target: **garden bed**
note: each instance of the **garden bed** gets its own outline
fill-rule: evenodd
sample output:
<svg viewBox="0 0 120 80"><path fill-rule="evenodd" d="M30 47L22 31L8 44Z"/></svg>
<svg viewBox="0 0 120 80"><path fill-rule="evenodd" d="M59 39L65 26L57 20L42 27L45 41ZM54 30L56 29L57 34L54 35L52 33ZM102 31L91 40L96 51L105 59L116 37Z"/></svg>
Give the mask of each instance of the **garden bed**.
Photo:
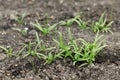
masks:
<svg viewBox="0 0 120 80"><path fill-rule="evenodd" d="M0 49L0 80L119 80L120 78L120 14L120 10L119 6L120 2L119 0L99 0L101 1L93 0L89 0L91 1L85 0L3 0L5 1L0 1L0 46L2 46L8 49L8 48L12 48L13 50L12 56L7 55L5 51L2 49ZM58 45L52 40L54 39L59 40L59 36L58 32L62 33L65 42L67 43L69 39L68 38L68 31L69 27L63 26L58 25L56 29L51 31L49 35L44 35L34 26L29 23L34 22L36 20L43 25L49 16L48 24L51 25L57 23L61 21L65 21L70 19L73 18L81 13L80 17L85 21L91 20L98 21L98 20L103 12L104 13L105 11L105 16L107 16L107 23L111 21L115 21L114 22L111 26L111 30L113 34L110 33L100 32L100 35L104 35L104 37L106 41L107 46L101 50L99 54L96 56L95 60L92 64L86 65L82 67L79 67L81 63L77 63L76 65L73 65L73 60L72 62L71 58L61 59L54 60L52 63L44 65L45 61L43 59L39 59L36 57L28 56L24 58L24 54L25 56L27 52L27 50L22 50L24 51L20 52L23 47L24 47L23 43L25 44L29 44L29 42L36 42L36 33L37 31L40 38L47 47L54 47ZM87 24L87 29L84 30L79 28L77 24L73 24L70 28L73 38L76 39L81 38L89 42L93 42L93 41L95 37L96 33L89 29L91 23ZM16 21L13 16L23 16L21 15L25 14L24 21L23 19L23 24ZM58 47L52 51L53 54L59 52ZM25 30L26 30L27 28L27 32L22 32L18 30ZM48 52L50 51L43 53L44 54L50 53Z"/></svg>

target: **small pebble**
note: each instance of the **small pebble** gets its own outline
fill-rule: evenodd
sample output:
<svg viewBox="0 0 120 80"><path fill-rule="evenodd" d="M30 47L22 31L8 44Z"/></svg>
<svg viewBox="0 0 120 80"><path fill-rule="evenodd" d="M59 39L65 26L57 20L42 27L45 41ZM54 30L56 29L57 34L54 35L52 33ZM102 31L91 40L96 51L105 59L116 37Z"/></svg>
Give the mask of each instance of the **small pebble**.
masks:
<svg viewBox="0 0 120 80"><path fill-rule="evenodd" d="M8 56L2 53L0 53L0 62L4 60L4 59Z"/></svg>
<svg viewBox="0 0 120 80"><path fill-rule="evenodd" d="M30 30L28 34L31 35L35 35L36 34L36 30L31 30L31 32Z"/></svg>

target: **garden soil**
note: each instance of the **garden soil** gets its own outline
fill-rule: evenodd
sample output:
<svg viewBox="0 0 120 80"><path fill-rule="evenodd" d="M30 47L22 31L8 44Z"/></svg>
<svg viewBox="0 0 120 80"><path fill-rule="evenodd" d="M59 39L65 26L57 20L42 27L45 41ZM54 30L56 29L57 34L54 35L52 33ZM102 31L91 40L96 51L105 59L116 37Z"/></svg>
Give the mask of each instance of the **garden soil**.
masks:
<svg viewBox="0 0 120 80"><path fill-rule="evenodd" d="M23 58L23 56L27 53L24 51L18 55L20 56L14 57L8 57L5 52L1 49L0 50L0 80L120 80L120 0L0 0L0 46L3 46L7 48L13 47L13 54L16 56L23 46L21 43L26 43L26 44L30 41L35 42L36 40L35 33L38 32L40 37L48 47L55 46L57 44L53 42L53 38L56 39L59 37L57 32L61 32L63 35L65 41L67 41L68 37L67 33L68 29L67 27L58 26L57 29L52 31L53 33L46 36L44 36L34 27L30 25L30 22L34 22L36 18L42 25L46 19L46 15L49 16L49 24L51 25L60 21L69 19L81 13L81 18L87 21L88 20L98 20L98 19L103 12L105 12L107 17L107 21L109 22L109 21L113 20L114 22L111 27L113 34L109 33L100 33L105 36L103 37L106 39L107 47L102 50L96 57L96 59L94 63L83 67L79 67L79 64L75 65L75 67L72 63L72 60L70 59L63 60L59 59L55 61L50 64L44 65L44 61L42 60L38 60L37 58L29 57ZM71 30L72 34L75 39L80 38L82 38L88 41L93 41L95 34L94 32L88 29L84 30L82 30L75 24L69 28L71 28ZM14 20L12 15L20 16L22 15L25 14L24 24L22 25L19 24ZM15 28L24 29L28 29L27 33L23 35L19 32L13 29ZM56 50L52 52L57 52L57 50ZM90 26L89 24L88 27Z"/></svg>

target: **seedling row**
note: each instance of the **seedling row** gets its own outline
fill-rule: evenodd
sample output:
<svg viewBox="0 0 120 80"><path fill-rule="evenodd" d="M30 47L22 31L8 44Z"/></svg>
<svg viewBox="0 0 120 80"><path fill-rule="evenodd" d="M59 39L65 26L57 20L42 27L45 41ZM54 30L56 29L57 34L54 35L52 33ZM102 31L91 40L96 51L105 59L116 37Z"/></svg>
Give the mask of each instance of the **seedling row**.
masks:
<svg viewBox="0 0 120 80"><path fill-rule="evenodd" d="M24 44L23 42L24 47L21 49L17 55L18 57L24 51L27 53L25 54L24 54L23 58L30 56L37 58L41 60L41 59L45 61L44 64L49 64L58 59L63 59L70 58L72 61L74 66L77 63L81 62L83 63L79 65L82 66L87 65L93 63L95 61L95 57L99 54L101 50L107 46L104 39L103 35L99 35L100 32L108 32L112 33L110 26L112 25L113 21L111 21L108 23L104 12L99 19L98 21L93 21L87 20L89 21L83 21L80 17L80 15L76 16L73 18L69 19L65 21L61 21L52 25L48 25L47 22L45 25L41 25L38 20L35 20L35 22L31 22L30 25L33 26L39 30L39 32L37 32L36 33L36 40L35 42L31 42L31 40L28 44ZM46 35L50 34L52 30L54 31L58 26L60 27L64 27L68 28L68 37L69 41L66 43L61 32L58 32L59 39L54 39L53 37L53 42L57 44L57 46L52 47L48 47L44 44L42 42L44 41L40 39L39 34L40 31L46 38ZM81 38L75 39L73 37L70 28L74 24L79 25L80 29L86 30L84 29L89 29L94 32L96 33L96 35L93 42L89 42ZM13 49L11 48L8 49L2 46L0 46L0 48L2 48L9 57L10 57L14 56L13 51ZM14 16L15 21L19 24L22 25L24 24L24 20L25 16L24 15L20 17L18 17ZM27 32L27 28L26 30L22 30L16 29L18 31L22 33L23 34ZM57 48L59 48L58 52L57 53L51 52ZM91 24L88 28L88 25L91 21ZM48 54L45 54L46 53Z"/></svg>

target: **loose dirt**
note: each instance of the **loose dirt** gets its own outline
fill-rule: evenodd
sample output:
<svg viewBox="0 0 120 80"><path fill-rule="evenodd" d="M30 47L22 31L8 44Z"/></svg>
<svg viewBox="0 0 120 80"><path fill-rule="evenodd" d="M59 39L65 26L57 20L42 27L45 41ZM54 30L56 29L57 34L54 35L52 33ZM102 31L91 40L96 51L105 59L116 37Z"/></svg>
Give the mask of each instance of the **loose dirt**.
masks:
<svg viewBox="0 0 120 80"><path fill-rule="evenodd" d="M120 14L120 0L0 0L0 46L4 46L8 48L11 47L14 49L14 54L15 54L23 47L20 43L27 43L30 41L36 41L35 34L36 31L38 31L37 29L33 27L29 24L31 21L35 21L35 19L37 19L43 24L46 19L46 15L47 13L49 17L50 15L50 20L49 24L52 24L58 22L62 20L65 20L73 17L81 12L83 13L81 16L82 18L87 20L89 19L93 20L97 20L104 11L106 12L107 19L108 21L113 20L114 22L112 26L111 27L112 32L113 30L113 34L109 33L102 33L106 39L107 44L108 46L103 50L102 50L96 58L96 61L92 64L81 68L77 65L73 67L72 62L70 59L64 60L57 60L52 63L48 65L43 65L43 61L32 57L27 57L23 59L21 56L25 54L27 53L23 52L20 57L15 58L17 57L8 58L4 51L0 49L0 80L120 80ZM76 38L82 38L88 41L92 41L94 39L95 33L87 29L88 30L81 30L77 25L73 25L72 27L71 25L71 31L75 39ZM53 31L53 34L51 34L45 37L39 32L40 38L43 39L44 43L49 43L48 46L54 46L57 44L53 43L52 38L58 39L58 33L56 32L60 31L63 35L63 36L66 41L68 40L67 33L68 28L64 27L58 27L56 31ZM20 25L15 22L12 17L12 15L23 15L21 14L26 14L25 21L24 19L25 24L24 25ZM18 28L23 29L28 28L28 33L25 34L27 35L23 35L17 31L13 30L13 28ZM33 61L34 65L31 63Z"/></svg>

